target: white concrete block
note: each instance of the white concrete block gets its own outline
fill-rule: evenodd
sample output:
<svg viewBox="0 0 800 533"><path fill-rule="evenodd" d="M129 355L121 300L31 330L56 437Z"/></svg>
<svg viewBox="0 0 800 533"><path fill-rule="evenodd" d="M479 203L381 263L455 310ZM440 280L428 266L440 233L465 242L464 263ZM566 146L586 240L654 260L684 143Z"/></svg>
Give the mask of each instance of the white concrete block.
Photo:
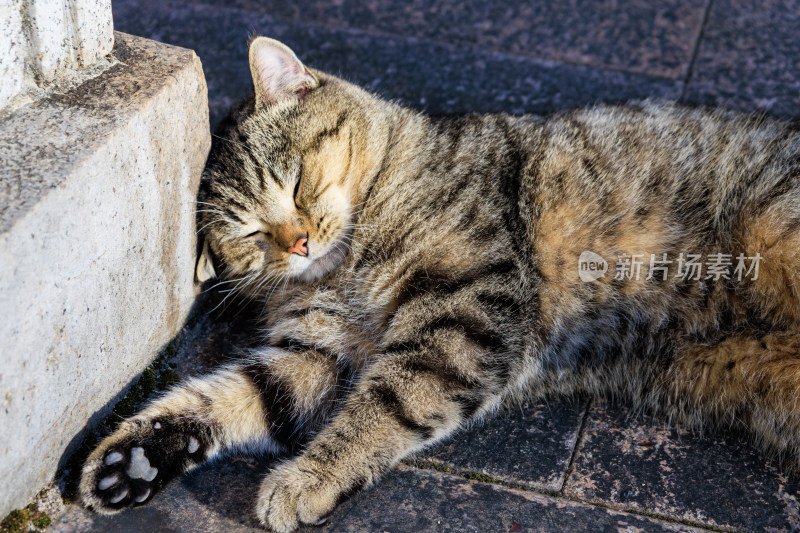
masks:
<svg viewBox="0 0 800 533"><path fill-rule="evenodd" d="M0 127L0 417L0 516L22 505L55 474L56 467L75 435L153 359L157 352L179 331L195 298L193 279L195 252L195 194L210 143L206 87L199 58L191 51L117 33L114 54L120 61L104 73L68 91L18 108Z"/></svg>

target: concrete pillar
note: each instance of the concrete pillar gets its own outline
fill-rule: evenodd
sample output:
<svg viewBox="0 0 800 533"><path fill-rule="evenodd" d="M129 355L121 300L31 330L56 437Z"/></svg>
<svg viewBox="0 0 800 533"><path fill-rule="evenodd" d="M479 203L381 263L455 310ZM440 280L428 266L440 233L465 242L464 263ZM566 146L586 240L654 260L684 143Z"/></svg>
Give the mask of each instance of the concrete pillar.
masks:
<svg viewBox="0 0 800 533"><path fill-rule="evenodd" d="M0 519L13 509L24 506L35 493L52 479L59 463L75 448L75 436L105 414L110 401L146 367L162 347L179 332L194 301L195 195L210 142L206 86L199 58L191 51L113 32L109 0L0 0L0 129L0 444Z"/></svg>
<svg viewBox="0 0 800 533"><path fill-rule="evenodd" d="M32 97L56 83L71 79L77 71L89 69L110 53L113 46L113 26L110 0L0 0L0 109Z"/></svg>

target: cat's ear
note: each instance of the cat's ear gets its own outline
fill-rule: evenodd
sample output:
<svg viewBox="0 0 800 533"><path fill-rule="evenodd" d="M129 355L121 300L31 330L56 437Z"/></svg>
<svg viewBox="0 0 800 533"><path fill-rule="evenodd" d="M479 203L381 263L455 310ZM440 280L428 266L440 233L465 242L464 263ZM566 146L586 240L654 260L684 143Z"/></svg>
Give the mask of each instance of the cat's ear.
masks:
<svg viewBox="0 0 800 533"><path fill-rule="evenodd" d="M199 256L196 267L196 277L198 281L202 283L210 279L216 278L216 274L208 244L207 239L204 243L202 252Z"/></svg>
<svg viewBox="0 0 800 533"><path fill-rule="evenodd" d="M300 61L290 48L276 40L264 37L257 37L250 43L249 52L249 59L252 77L254 82L257 108L269 106L290 99L301 100L306 93L319 85L318 81Z"/></svg>

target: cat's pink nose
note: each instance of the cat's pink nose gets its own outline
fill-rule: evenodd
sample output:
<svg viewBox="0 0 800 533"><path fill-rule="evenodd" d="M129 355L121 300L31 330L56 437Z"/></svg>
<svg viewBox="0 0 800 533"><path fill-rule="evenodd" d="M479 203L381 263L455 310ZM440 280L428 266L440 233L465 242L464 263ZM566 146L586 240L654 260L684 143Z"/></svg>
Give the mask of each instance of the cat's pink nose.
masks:
<svg viewBox="0 0 800 533"><path fill-rule="evenodd" d="M304 237L300 237L294 244L287 249L288 253L293 253L297 254L301 256L305 256L309 253L306 244L308 239Z"/></svg>

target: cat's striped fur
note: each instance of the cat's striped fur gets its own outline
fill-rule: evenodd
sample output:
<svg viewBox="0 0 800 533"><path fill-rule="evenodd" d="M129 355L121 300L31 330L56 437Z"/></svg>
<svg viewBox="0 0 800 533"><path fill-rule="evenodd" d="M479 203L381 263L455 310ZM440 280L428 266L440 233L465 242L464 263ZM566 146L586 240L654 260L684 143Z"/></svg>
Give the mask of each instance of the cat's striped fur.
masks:
<svg viewBox="0 0 800 533"><path fill-rule="evenodd" d="M389 103L335 77L305 68L282 44L259 37L250 45L256 95L231 113L224 141L217 141L205 173L198 204L207 248L197 268L201 279L219 273L267 302L267 340L248 360L181 385L121 426L87 460L80 488L87 504L108 513L147 499L171 477L232 446L299 451L299 455L268 474L258 496L257 515L276 532L320 522L346 496L374 482L403 457L446 436L516 395L588 392L622 397L691 426L736 425L797 468L800 424L800 268L800 135L797 124L650 102L567 111L547 117L492 115L430 117ZM614 264L619 254L761 254L758 279L647 279L650 264L644 263L640 279L580 281L577 258L588 249ZM308 256L287 251L299 237L307 238Z"/></svg>

